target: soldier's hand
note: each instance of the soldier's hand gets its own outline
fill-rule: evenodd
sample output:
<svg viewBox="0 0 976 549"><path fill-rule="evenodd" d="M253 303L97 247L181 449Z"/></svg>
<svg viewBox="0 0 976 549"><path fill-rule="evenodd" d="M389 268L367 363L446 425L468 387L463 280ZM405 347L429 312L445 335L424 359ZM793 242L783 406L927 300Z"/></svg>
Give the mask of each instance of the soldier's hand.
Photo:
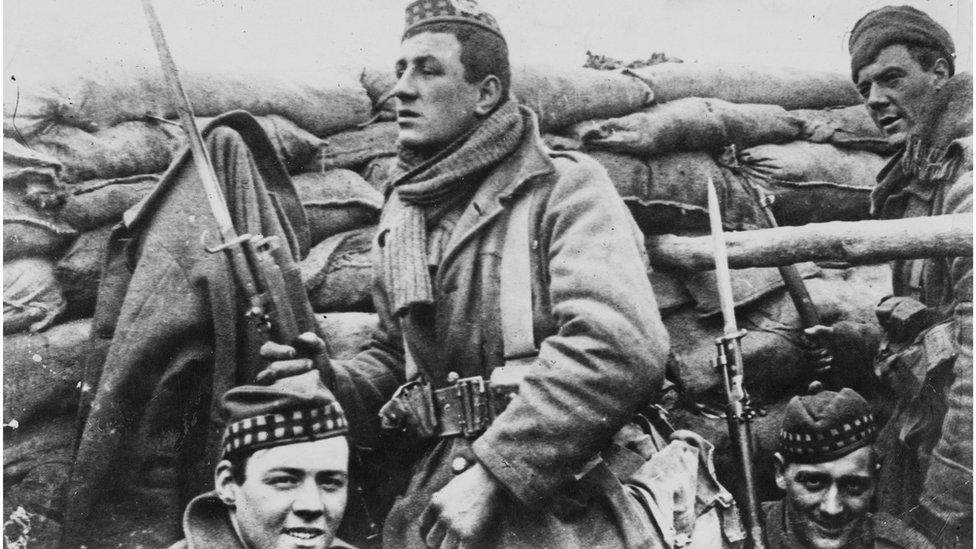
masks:
<svg viewBox="0 0 976 549"><path fill-rule="evenodd" d="M255 377L255 383L263 385L271 385L275 380L308 372L316 367L314 359L326 348L323 340L313 333L306 332L299 335L291 346L268 341L260 348L260 357L271 363Z"/></svg>
<svg viewBox="0 0 976 549"><path fill-rule="evenodd" d="M492 516L503 487L487 471L479 462L455 477L443 488L433 495L421 518L420 533L425 539L427 546L433 548L453 548L481 544L485 533L492 522Z"/></svg>
<svg viewBox="0 0 976 549"><path fill-rule="evenodd" d="M833 348L834 328L830 326L820 325L815 325L804 330L804 352L807 358L814 366L816 375L823 375L829 372L833 363L832 348Z"/></svg>

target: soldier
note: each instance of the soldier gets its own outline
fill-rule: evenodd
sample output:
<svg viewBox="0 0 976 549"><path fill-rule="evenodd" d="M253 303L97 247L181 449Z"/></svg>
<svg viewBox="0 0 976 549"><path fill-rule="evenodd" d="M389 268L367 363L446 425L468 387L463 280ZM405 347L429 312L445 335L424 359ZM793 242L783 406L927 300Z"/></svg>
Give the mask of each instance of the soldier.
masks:
<svg viewBox="0 0 976 549"><path fill-rule="evenodd" d="M898 519L885 513L871 514L871 506L876 492L880 457L875 447L877 430L869 404L855 391L845 388L839 392L823 391L806 396L794 397L787 405L779 437L781 452L776 453L775 483L787 493L782 500L763 504L767 539L771 549L856 547L921 548L932 546L923 535L911 529Z"/></svg>
<svg viewBox="0 0 976 549"><path fill-rule="evenodd" d="M208 547L266 549L292 547L314 548L352 547L334 537L346 507L350 448L346 439L347 425L342 409L318 378L317 372L280 379L271 386L244 385L230 390L223 396L221 409L227 424L223 439L223 453L214 473L215 490L196 497L186 508L183 524L185 539L174 545L172 549Z"/></svg>
<svg viewBox="0 0 976 549"><path fill-rule="evenodd" d="M880 507L895 516L908 516L920 530L941 545L969 544L972 533L972 257L943 257L892 262L894 295L879 303L876 313L884 333L881 347L865 348L864 327L842 322L832 327L814 327L807 331L836 357L875 355L876 372L899 400L893 416L879 436L879 446L885 457L879 488ZM968 73L954 75L954 45L947 31L921 11L906 6L888 7L870 12L856 23L849 40L852 76L873 120L900 149L882 171L872 197L872 216L885 219L972 212L972 77Z"/></svg>
<svg viewBox="0 0 976 549"><path fill-rule="evenodd" d="M548 151L541 144L536 116L511 98L508 46L494 18L469 0L421 0L408 5L395 86L399 152L374 248L376 269L374 299L382 325L370 346L350 362L333 361L338 396L354 425L369 422L392 392L390 382L404 383L382 411L383 422L395 431L405 430L422 450L410 480L385 522L384 543L391 547L451 547L460 544L539 546L644 546L655 530L619 481L645 462L642 456L629 471L611 471L601 453L639 407L651 401L662 382L668 341L647 276L643 238L603 168L585 155ZM310 359L273 363L270 376L310 367ZM507 385L497 382L503 372L520 379ZM358 441L370 440L369 430L362 430ZM317 367L329 368L323 357Z"/></svg>

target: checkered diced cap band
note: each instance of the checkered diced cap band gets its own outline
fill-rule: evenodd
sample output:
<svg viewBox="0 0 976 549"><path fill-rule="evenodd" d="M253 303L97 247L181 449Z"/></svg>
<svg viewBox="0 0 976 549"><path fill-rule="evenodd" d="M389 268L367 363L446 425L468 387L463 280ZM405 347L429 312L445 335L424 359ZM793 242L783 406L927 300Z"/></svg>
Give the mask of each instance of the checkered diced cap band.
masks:
<svg viewBox="0 0 976 549"><path fill-rule="evenodd" d="M322 383L318 372L313 370L304 374L280 379L270 386L246 385L233 388L223 396L221 402L225 427L222 447L224 456L243 451L316 440L344 435L348 432L348 423L341 407L333 395Z"/></svg>
<svg viewBox="0 0 976 549"><path fill-rule="evenodd" d="M838 392L824 391L811 395L795 397L788 403L779 437L781 449L787 461L797 463L821 463L837 459L867 445L874 443L877 437L877 428L868 403L855 391L845 388Z"/></svg>
<svg viewBox="0 0 976 549"><path fill-rule="evenodd" d="M247 418L228 425L225 430L223 442L223 452L225 456L244 450L252 450L300 442L304 442L343 435L348 432L348 426L342 410L334 403L320 408L302 409L263 415Z"/></svg>
<svg viewBox="0 0 976 549"><path fill-rule="evenodd" d="M480 8L475 0L417 0L406 7L406 25L403 36L406 37L408 33L421 26L441 22L449 22L473 25L494 33L504 40L501 30L495 18L490 14Z"/></svg>

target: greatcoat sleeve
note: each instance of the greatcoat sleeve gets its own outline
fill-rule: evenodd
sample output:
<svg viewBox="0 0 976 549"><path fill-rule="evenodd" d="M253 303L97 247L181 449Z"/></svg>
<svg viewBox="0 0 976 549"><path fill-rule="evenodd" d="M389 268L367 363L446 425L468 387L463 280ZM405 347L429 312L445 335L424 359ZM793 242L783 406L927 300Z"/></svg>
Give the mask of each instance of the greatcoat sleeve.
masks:
<svg viewBox="0 0 976 549"><path fill-rule="evenodd" d="M519 500L535 507L572 479L604 447L641 404L645 404L661 386L669 343L648 278L642 237L604 169L589 158L579 156L571 160L554 158L560 176L544 204L538 242L548 253L548 295L557 332L540 343L539 355L520 385L519 393L472 447L477 457Z"/></svg>
<svg viewBox="0 0 976 549"><path fill-rule="evenodd" d="M947 393L947 410L944 418L940 437L933 450L919 502L932 515L955 524L971 520L972 508L973 376L972 268L973 256L953 258L950 269L954 295L954 304L949 322L955 325L958 355L953 366L953 380ZM973 187L973 171L961 175L948 191L944 213L972 213Z"/></svg>

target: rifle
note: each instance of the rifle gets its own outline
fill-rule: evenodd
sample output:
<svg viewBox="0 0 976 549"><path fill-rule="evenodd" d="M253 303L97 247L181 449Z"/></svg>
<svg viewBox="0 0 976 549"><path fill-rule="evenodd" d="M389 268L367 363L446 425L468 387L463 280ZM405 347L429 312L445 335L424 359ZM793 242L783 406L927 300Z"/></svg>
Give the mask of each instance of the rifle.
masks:
<svg viewBox="0 0 976 549"><path fill-rule="evenodd" d="M280 265L287 261L290 252L277 236L237 234L220 186L204 146L202 137L195 123L192 108L180 80L177 68L173 60L151 0L141 0L161 63L165 79L170 89L172 103L179 116L181 125L188 139L192 162L196 167L218 228L221 244L205 248L208 253L224 252L228 259L235 282L246 298L249 307L245 315L258 331L276 342L291 345L301 331L287 291L286 283Z"/></svg>
<svg viewBox="0 0 976 549"><path fill-rule="evenodd" d="M807 328L821 324L820 316L798 271L793 264L777 266L789 294L799 314L803 327ZM767 193L757 185L751 182L749 183L757 197L758 202L765 216L770 229L779 227L771 206L775 200L775 197Z"/></svg>
<svg viewBox="0 0 976 549"><path fill-rule="evenodd" d="M717 195L712 179L708 178L707 190L710 226L714 244L714 256L719 297L724 324L723 335L716 339L717 353L717 365L722 371L725 391L727 399L726 417L730 434L745 484L745 509L744 516L751 549L762 549L766 547L763 525L754 476L752 440L750 423L755 411L749 406L749 398L744 388L744 369L740 341L747 331L737 328L728 262Z"/></svg>

